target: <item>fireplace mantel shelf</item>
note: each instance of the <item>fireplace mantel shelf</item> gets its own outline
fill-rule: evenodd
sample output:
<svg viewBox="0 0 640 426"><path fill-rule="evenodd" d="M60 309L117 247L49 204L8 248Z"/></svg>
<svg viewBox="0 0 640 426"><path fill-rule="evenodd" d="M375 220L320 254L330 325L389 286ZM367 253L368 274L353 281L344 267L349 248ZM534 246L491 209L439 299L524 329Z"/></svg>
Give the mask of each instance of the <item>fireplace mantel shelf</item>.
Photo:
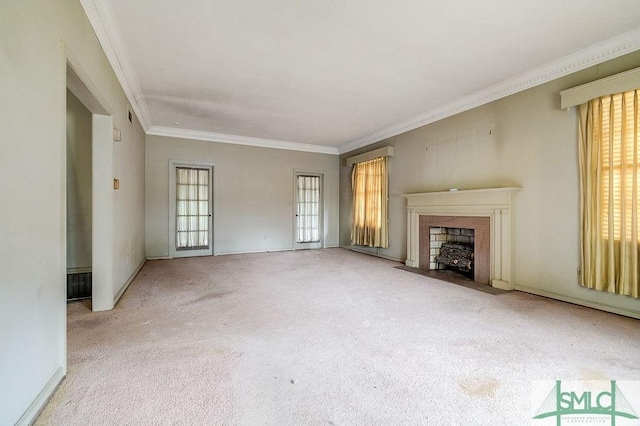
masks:
<svg viewBox="0 0 640 426"><path fill-rule="evenodd" d="M520 187L497 187L493 188L469 189L468 190L458 189L454 190L432 191L425 192L421 193L413 193L401 194L406 197L417 196L428 194L449 194L472 193L500 192L519 190L523 189Z"/></svg>
<svg viewBox="0 0 640 426"><path fill-rule="evenodd" d="M490 282L492 286L506 290L510 290L514 288L510 267L512 255L511 230L512 226L510 212L512 205L512 194L522 189L517 187L504 187L467 190L444 191L406 194L402 195L407 198L407 255L406 266L420 268L420 221L419 216L486 217L490 218Z"/></svg>
<svg viewBox="0 0 640 426"><path fill-rule="evenodd" d="M471 205L485 206L508 205L510 202L510 197L511 193L522 189L518 187L504 187L502 188L490 188L466 190L446 191L442 191L402 194L408 201L408 206L421 206L425 205L436 206L441 205L448 206Z"/></svg>

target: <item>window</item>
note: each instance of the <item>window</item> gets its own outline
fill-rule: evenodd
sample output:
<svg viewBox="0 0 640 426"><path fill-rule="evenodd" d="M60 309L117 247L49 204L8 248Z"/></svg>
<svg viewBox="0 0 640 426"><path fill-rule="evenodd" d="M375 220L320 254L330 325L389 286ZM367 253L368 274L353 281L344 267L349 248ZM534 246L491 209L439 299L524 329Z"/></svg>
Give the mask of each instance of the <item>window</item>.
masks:
<svg viewBox="0 0 640 426"><path fill-rule="evenodd" d="M388 231L387 227L388 217L388 195L387 172L387 157L379 157L374 159L354 164L352 172L352 186L353 196L352 217L351 244L364 246L384 248L388 247Z"/></svg>
<svg viewBox="0 0 640 426"><path fill-rule="evenodd" d="M640 163L640 151L636 150L637 138L632 137L634 133L635 116L633 97L638 92L629 92L603 97L597 100L598 104L594 110L594 120L601 123L600 128L596 128L595 132L600 132L602 156L602 228L603 238L608 239L621 240L623 223L631 225L633 209L629 208L633 205L635 195L638 191L638 180L640 176L637 172L636 165ZM632 226L625 226L624 240L631 240ZM635 229L636 237L640 229ZM602 117L597 116L601 113Z"/></svg>
<svg viewBox="0 0 640 426"><path fill-rule="evenodd" d="M640 189L640 118L638 97L640 89L594 99L580 106L580 146L582 253L582 286L639 298L639 273L640 210L638 205Z"/></svg>

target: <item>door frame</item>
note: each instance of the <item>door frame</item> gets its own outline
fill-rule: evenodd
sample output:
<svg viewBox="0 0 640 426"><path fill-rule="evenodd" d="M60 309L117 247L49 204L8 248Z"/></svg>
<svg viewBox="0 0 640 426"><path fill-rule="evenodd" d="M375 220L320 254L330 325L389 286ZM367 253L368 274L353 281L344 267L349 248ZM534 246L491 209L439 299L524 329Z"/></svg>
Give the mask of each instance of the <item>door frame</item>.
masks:
<svg viewBox="0 0 640 426"><path fill-rule="evenodd" d="M214 190L214 172L215 168L213 163L184 160L169 160L169 230L168 234L169 254L169 258L184 257L207 256L214 255L214 219L215 215ZM183 167L209 169L209 246L207 249L192 250L177 250L175 242L176 222L176 168Z"/></svg>
<svg viewBox="0 0 640 426"><path fill-rule="evenodd" d="M293 192L292 215L293 219L292 244L293 250L306 249L317 249L325 247L324 225L324 181L325 173L324 171L300 169L294 169L293 178ZM297 243L297 209L298 201L297 182L298 176L315 176L319 177L320 188L319 201L319 242L303 243Z"/></svg>
<svg viewBox="0 0 640 426"><path fill-rule="evenodd" d="M92 114L92 258L92 289L91 308L93 312L113 309L115 304L113 276L113 205L114 201L113 178L113 133L114 123L112 110L87 73L63 43L64 61L64 69L66 82L64 86L65 112L66 110L66 90L69 89ZM63 218L64 222L64 249L62 253L66 253L66 202L64 202ZM64 168L65 172L64 198L66 201L66 132L65 134ZM66 255L65 256L65 278L64 287L66 296Z"/></svg>

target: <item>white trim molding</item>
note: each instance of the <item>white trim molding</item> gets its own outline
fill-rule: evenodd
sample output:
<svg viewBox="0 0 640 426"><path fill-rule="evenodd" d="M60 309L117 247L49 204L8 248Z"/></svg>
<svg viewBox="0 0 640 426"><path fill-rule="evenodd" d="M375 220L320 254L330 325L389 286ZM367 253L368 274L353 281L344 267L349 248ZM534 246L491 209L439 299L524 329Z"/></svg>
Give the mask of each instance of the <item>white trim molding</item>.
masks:
<svg viewBox="0 0 640 426"><path fill-rule="evenodd" d="M129 286L141 270L145 264L147 260L148 259L143 259L130 276L127 280L122 286L118 292L114 297L114 306L117 304Z"/></svg>
<svg viewBox="0 0 640 426"><path fill-rule="evenodd" d="M286 248L266 249L258 250L236 251L225 252L215 253L215 256L239 255L248 254L255 254L275 252L279 252L294 251L294 247L290 247Z"/></svg>
<svg viewBox="0 0 640 426"><path fill-rule="evenodd" d="M150 115L139 82L125 48L120 31L108 1L104 0L79 0L112 67L126 95L144 130L147 131L151 126Z"/></svg>
<svg viewBox="0 0 640 426"><path fill-rule="evenodd" d="M561 294L549 291L516 284L515 286L515 290L526 293L557 300L564 302L612 313L637 319L640 319L640 313L637 311L623 308L603 303Z"/></svg>
<svg viewBox="0 0 640 426"><path fill-rule="evenodd" d="M59 366L53 375L35 399L16 423L16 426L33 425L49 401L64 379L65 377L65 367Z"/></svg>
<svg viewBox="0 0 640 426"><path fill-rule="evenodd" d="M108 1L104 0L80 0L80 1L102 47L133 109L147 134L221 142L235 144L329 154L342 154L406 132L488 103L618 57L640 49L640 27L591 46L575 53L491 86L428 112L354 140L345 143L339 147L316 145L189 130L154 126L136 74L127 54L120 31Z"/></svg>
<svg viewBox="0 0 640 426"><path fill-rule="evenodd" d="M423 215L434 216L463 216L490 217L490 282L493 287L505 290L514 290L514 284L510 266L513 254L511 237L512 221L510 213L512 202L512 194L522 188L507 187L505 188L490 188L484 189L404 194L407 199L407 258L405 264L410 267L418 268L420 264L420 241L419 216Z"/></svg>
<svg viewBox="0 0 640 426"><path fill-rule="evenodd" d="M325 154L338 155L338 149L334 147L275 140L243 136L216 133L160 126L154 126L147 130L147 134L152 135L197 140L259 147L268 148L290 150Z"/></svg>
<svg viewBox="0 0 640 426"><path fill-rule="evenodd" d="M348 246L341 247L343 248L357 253L376 257L396 262L402 263L404 262L402 259L391 256L384 255L377 252L370 252L363 249L358 246L350 245Z"/></svg>
<svg viewBox="0 0 640 426"><path fill-rule="evenodd" d="M596 44L575 53L491 86L424 114L392 126L380 130L371 134L344 144L339 149L340 154L349 152L365 146L406 132L460 113L556 79L635 51L640 49L640 27L636 29Z"/></svg>

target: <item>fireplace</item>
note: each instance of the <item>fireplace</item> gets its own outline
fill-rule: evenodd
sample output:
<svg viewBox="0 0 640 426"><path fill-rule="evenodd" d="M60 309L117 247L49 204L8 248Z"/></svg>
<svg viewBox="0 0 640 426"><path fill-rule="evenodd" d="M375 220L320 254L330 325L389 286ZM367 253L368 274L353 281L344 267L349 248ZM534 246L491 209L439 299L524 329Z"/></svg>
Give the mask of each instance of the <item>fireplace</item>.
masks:
<svg viewBox="0 0 640 426"><path fill-rule="evenodd" d="M473 244L474 262L473 279L478 282L488 284L501 289L510 290L514 288L511 272L511 214L512 194L520 188L492 188L488 189L451 191L411 194L404 194L408 201L407 208L408 213L407 226L407 266L428 270L439 269L433 260L433 249L440 244L432 241L432 230L439 228L452 228L473 230L474 239Z"/></svg>
<svg viewBox="0 0 640 426"><path fill-rule="evenodd" d="M459 216L449 216L419 215L419 239L420 243L419 252L419 268L426 270L438 269L437 265L433 265L431 261L432 245L434 250L440 243L431 241L431 230L439 228L452 229L465 229L473 231L474 239L473 247L474 257L474 273L473 277L474 281L486 284L490 284L490 221L488 217Z"/></svg>

